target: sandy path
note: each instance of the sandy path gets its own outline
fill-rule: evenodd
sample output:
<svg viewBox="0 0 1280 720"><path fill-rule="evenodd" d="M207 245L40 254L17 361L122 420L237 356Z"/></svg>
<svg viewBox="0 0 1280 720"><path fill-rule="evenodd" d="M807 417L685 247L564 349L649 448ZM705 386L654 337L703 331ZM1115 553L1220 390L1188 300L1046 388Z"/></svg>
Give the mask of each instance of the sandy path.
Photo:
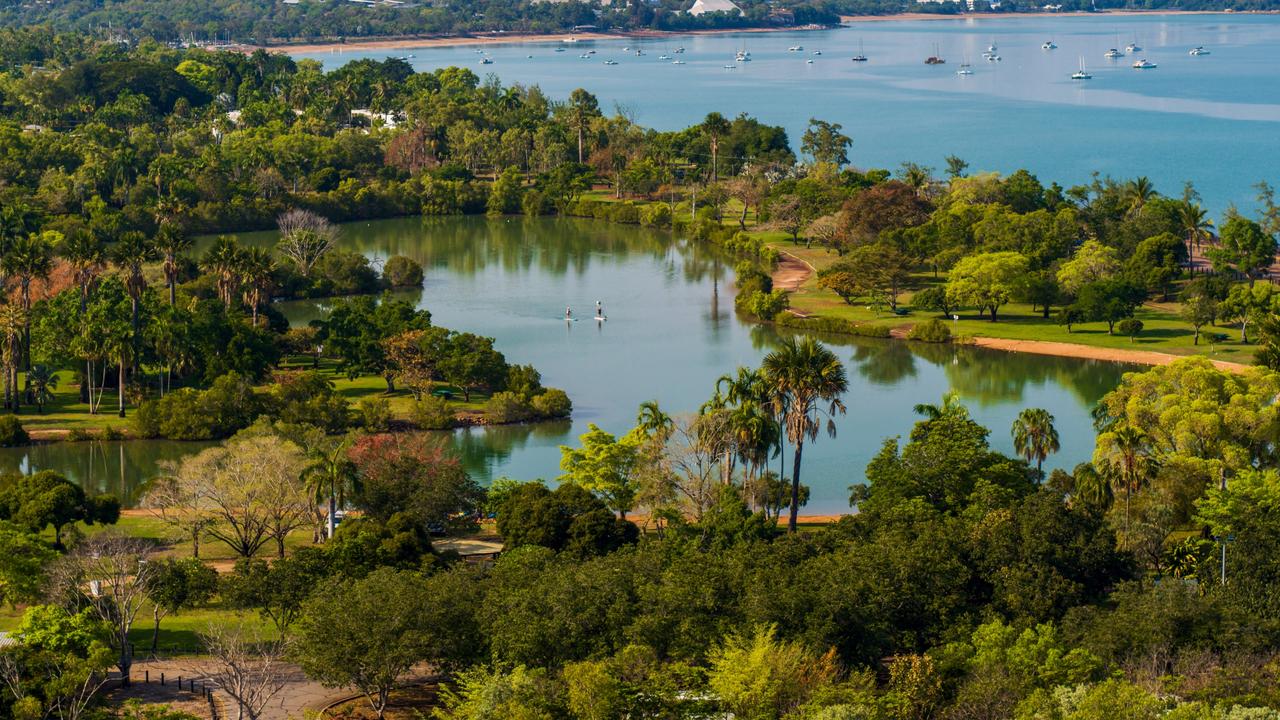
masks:
<svg viewBox="0 0 1280 720"><path fill-rule="evenodd" d="M796 291L814 274L815 270L809 263L789 253L782 251L779 256L778 264L772 275L772 285L775 290Z"/></svg>
<svg viewBox="0 0 1280 720"><path fill-rule="evenodd" d="M1059 342L1022 340L982 337L974 337L972 343L978 346L1007 351L1036 354L1152 365L1167 365L1186 356L1182 356L1152 351L1106 348ZM1211 359L1214 365L1220 369L1232 372L1244 372L1252 367L1244 364Z"/></svg>

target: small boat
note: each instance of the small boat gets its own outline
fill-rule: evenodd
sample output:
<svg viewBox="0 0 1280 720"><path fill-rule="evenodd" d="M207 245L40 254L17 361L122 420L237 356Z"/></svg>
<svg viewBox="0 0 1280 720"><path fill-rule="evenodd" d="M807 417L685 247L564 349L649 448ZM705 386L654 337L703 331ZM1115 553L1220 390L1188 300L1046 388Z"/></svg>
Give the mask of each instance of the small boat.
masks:
<svg viewBox="0 0 1280 720"><path fill-rule="evenodd" d="M860 45L858 54L852 57L851 60L854 62L867 62L868 59L864 52L862 41L860 40Z"/></svg>
<svg viewBox="0 0 1280 720"><path fill-rule="evenodd" d="M941 57L938 47L935 43L935 53L927 58L924 62L929 65L936 65L945 64L945 59Z"/></svg>
<svg viewBox="0 0 1280 720"><path fill-rule="evenodd" d="M1086 71L1083 57L1080 58L1080 69L1071 75L1071 79L1076 81L1092 79L1092 75Z"/></svg>
<svg viewBox="0 0 1280 720"><path fill-rule="evenodd" d="M822 54L823 53L819 50L815 51L813 53L814 56L821 56Z"/></svg>
<svg viewBox="0 0 1280 720"><path fill-rule="evenodd" d="M1126 46L1125 51L1129 54L1133 54L1139 52L1141 52L1143 48L1138 45L1135 40Z"/></svg>
<svg viewBox="0 0 1280 720"><path fill-rule="evenodd" d="M480 64L485 65L493 64L494 61L492 59L485 57L480 60Z"/></svg>
<svg viewBox="0 0 1280 720"><path fill-rule="evenodd" d="M587 59L591 56L589 54L585 53L584 53L579 56L579 57L583 59Z"/></svg>
<svg viewBox="0 0 1280 720"><path fill-rule="evenodd" d="M1002 59L1000 55L996 54L987 54L983 56L989 62L1000 62Z"/></svg>
<svg viewBox="0 0 1280 720"><path fill-rule="evenodd" d="M733 70L731 69L736 69L737 65L724 65L723 68Z"/></svg>
<svg viewBox="0 0 1280 720"><path fill-rule="evenodd" d="M1054 41L1050 40L1042 44L1042 50L1054 50L1058 48L1058 47Z"/></svg>
<svg viewBox="0 0 1280 720"><path fill-rule="evenodd" d="M560 53L562 53L566 51L564 47L559 47L555 49L555 52Z"/></svg>
<svg viewBox="0 0 1280 720"><path fill-rule="evenodd" d="M806 59L806 64L813 64L814 62L814 60L810 58L811 59Z"/></svg>
<svg viewBox="0 0 1280 720"><path fill-rule="evenodd" d="M681 54L685 52L685 48L681 46L674 50L674 53L679 54Z"/></svg>
<svg viewBox="0 0 1280 720"><path fill-rule="evenodd" d="M1103 55L1107 58L1113 59L1123 57L1124 53L1123 53L1115 48L1111 48Z"/></svg>
<svg viewBox="0 0 1280 720"><path fill-rule="evenodd" d="M643 56L644 54L643 50L638 48L635 52L636 57L637 56Z"/></svg>
<svg viewBox="0 0 1280 720"><path fill-rule="evenodd" d="M1154 69L1158 67L1157 64L1151 62L1145 59L1140 59L1132 64L1133 69Z"/></svg>
<svg viewBox="0 0 1280 720"><path fill-rule="evenodd" d="M671 62L674 65L686 65L685 61L681 60L675 60Z"/></svg>
<svg viewBox="0 0 1280 720"><path fill-rule="evenodd" d="M803 46L792 46L788 48L789 53L790 52L796 52L803 51Z"/></svg>
<svg viewBox="0 0 1280 720"><path fill-rule="evenodd" d="M616 61L610 59L603 61L604 66L605 64L611 66L620 64Z"/></svg>
<svg viewBox="0 0 1280 720"><path fill-rule="evenodd" d="M530 55L525 56L528 58L526 59L532 59L534 56L530 54Z"/></svg>
<svg viewBox="0 0 1280 720"><path fill-rule="evenodd" d="M659 61L660 60L670 60L669 56L665 54L658 56Z"/></svg>
<svg viewBox="0 0 1280 720"><path fill-rule="evenodd" d="M597 50L591 49L593 50L588 50L586 54L589 55L593 55L597 54Z"/></svg>
<svg viewBox="0 0 1280 720"><path fill-rule="evenodd" d="M1200 56L1211 55L1210 51L1206 49L1202 46L1198 46L1189 51L1189 55L1194 56Z"/></svg>
<svg viewBox="0 0 1280 720"><path fill-rule="evenodd" d="M579 42L578 38L570 36L572 37L562 39L562 43L575 43Z"/></svg>
<svg viewBox="0 0 1280 720"><path fill-rule="evenodd" d="M960 68L956 72L957 75L962 76L966 76L973 75L973 72L968 63L964 63L960 65Z"/></svg>

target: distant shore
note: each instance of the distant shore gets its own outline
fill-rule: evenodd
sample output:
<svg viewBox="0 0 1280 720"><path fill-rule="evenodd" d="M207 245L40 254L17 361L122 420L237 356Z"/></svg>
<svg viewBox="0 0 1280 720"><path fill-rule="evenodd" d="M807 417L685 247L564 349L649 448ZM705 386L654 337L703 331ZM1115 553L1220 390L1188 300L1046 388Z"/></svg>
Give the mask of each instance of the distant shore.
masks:
<svg viewBox="0 0 1280 720"><path fill-rule="evenodd" d="M311 54L329 52L392 50L525 43L557 43L575 40L581 41L658 38L743 33L789 32L828 29L821 26L787 26L673 31L642 30L612 33L598 32L568 32L544 34L494 32L470 35L373 38L347 41L331 40L317 40L294 43L240 46L246 53L262 49L270 52L294 54ZM955 15L913 12L883 15L853 15L841 17L842 23L855 23L906 21L952 21L976 19L1042 19L1052 17L1117 17L1136 16L1233 14L1242 15L1275 13L1263 11L1229 13L1215 10L1116 10L1093 12L1032 13L970 13Z"/></svg>

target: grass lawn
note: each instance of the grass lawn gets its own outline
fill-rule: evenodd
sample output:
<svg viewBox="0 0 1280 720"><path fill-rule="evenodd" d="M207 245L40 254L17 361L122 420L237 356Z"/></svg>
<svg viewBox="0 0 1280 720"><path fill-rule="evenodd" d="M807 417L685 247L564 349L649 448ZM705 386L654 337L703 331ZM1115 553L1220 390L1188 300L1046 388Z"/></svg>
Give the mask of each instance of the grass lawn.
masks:
<svg viewBox="0 0 1280 720"><path fill-rule="evenodd" d="M1178 316L1179 306L1175 303L1148 303L1137 310L1134 316L1145 324L1142 332L1136 339L1108 334L1105 322L1075 324L1070 332L1053 317L1045 318L1028 304L1012 303L999 308L997 323L981 317L972 309L959 311L960 321L947 321L954 336L984 337L1069 343L1117 349L1145 350L1180 355L1198 355L1247 364L1252 362L1254 346L1240 343L1238 327L1202 327L1200 343L1195 345L1193 328ZM927 319L942 316L932 311L911 311L911 291L901 295L900 305L910 311L906 316L895 315L884 309L878 311L864 304L850 305L833 292L819 287L816 276L810 278L790 298L792 309L805 314L836 318L859 323L875 323L904 328ZM769 237L770 245L795 256L820 270L836 262L839 256L824 248L810 248ZM918 273L912 285L922 287L945 282L945 275L935 279L930 273ZM1226 334L1229 339L1215 346L1210 345L1206 337L1210 333Z"/></svg>

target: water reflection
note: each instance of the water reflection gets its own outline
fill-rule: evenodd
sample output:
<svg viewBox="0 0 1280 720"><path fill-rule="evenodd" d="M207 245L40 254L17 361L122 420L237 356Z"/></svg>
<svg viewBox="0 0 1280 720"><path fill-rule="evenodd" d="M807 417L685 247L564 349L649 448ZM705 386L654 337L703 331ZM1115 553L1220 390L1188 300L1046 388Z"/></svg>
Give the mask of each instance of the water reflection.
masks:
<svg viewBox="0 0 1280 720"><path fill-rule="evenodd" d="M140 498L146 483L157 475L161 462L177 460L212 444L203 442L180 442L156 440L132 441L92 441L37 444L29 447L0 449L0 472L16 472L29 473L49 469L59 471L91 492L113 494L130 506L135 505Z"/></svg>

